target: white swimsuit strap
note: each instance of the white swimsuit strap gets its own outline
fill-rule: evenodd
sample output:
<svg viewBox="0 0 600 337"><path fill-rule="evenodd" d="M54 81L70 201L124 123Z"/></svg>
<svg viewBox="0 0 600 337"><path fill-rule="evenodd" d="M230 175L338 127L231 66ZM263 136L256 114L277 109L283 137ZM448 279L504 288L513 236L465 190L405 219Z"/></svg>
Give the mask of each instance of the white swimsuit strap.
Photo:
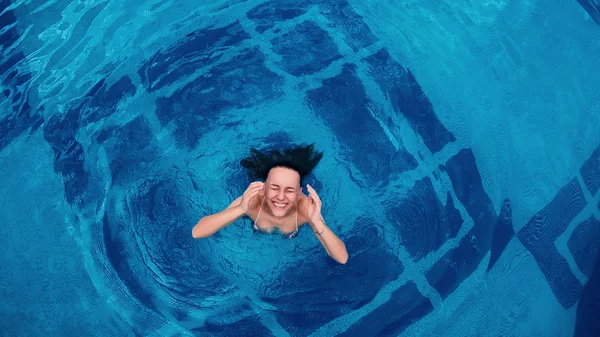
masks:
<svg viewBox="0 0 600 337"><path fill-rule="evenodd" d="M259 211L257 215L257 217L254 222L254 225L256 225L256 223L261 213L264 202L265 197L263 197L263 199L261 203L261 207L260 205Z"/></svg>

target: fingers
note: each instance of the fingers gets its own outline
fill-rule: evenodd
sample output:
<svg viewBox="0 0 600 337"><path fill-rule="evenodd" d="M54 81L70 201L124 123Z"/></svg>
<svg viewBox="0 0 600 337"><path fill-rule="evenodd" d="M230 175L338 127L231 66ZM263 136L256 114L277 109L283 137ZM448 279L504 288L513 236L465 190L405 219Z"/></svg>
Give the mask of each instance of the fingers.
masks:
<svg viewBox="0 0 600 337"><path fill-rule="evenodd" d="M244 194L248 196L249 197L251 197L258 194L259 193L263 190L263 187L261 186L256 186L247 190Z"/></svg>
<svg viewBox="0 0 600 337"><path fill-rule="evenodd" d="M317 197L314 196L316 195L313 194L309 195L309 196L314 204L318 205L319 207L323 204L322 203Z"/></svg>
<svg viewBox="0 0 600 337"><path fill-rule="evenodd" d="M264 183L262 182L254 182L249 185L249 186L243 195L243 199L244 199L246 203L253 199L254 197L264 189Z"/></svg>
<svg viewBox="0 0 600 337"><path fill-rule="evenodd" d="M247 195L248 199L248 200L252 200L253 198L259 194L260 190L255 190L257 191L252 191Z"/></svg>
<svg viewBox="0 0 600 337"><path fill-rule="evenodd" d="M318 195L314 189L309 185L307 183L307 189L309 193L309 197L313 199L314 200L316 204L321 205L322 203Z"/></svg>
<svg viewBox="0 0 600 337"><path fill-rule="evenodd" d="M264 183L260 181L256 181L251 183L250 183L248 187L248 189L259 186L261 187L264 186Z"/></svg>
<svg viewBox="0 0 600 337"><path fill-rule="evenodd" d="M254 182L249 185L244 194L254 190L257 189L259 190L263 188L264 187L264 183L259 181L255 182Z"/></svg>
<svg viewBox="0 0 600 337"><path fill-rule="evenodd" d="M250 189L248 189L246 193L251 194L258 193L264 189L260 186L256 186Z"/></svg>

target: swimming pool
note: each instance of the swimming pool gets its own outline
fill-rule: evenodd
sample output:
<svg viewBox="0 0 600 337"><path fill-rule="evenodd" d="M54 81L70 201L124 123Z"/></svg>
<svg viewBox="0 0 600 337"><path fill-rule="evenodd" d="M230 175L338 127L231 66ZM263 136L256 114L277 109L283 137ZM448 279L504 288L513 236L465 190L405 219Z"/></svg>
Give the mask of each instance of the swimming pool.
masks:
<svg viewBox="0 0 600 337"><path fill-rule="evenodd" d="M240 1L123 1L1 1L2 31L0 143L1 203L0 336L600 336L593 322L600 307L600 268L598 260L600 236L600 76L600 15L598 1L527 2L413 1ZM193 240L190 230L201 216L225 208L250 183L238 162L252 146L266 148L314 142L326 155L308 182L320 193L327 222L346 244L350 258L343 266L328 258L312 232L304 227L293 241L254 233L248 223L240 220L208 239Z"/></svg>

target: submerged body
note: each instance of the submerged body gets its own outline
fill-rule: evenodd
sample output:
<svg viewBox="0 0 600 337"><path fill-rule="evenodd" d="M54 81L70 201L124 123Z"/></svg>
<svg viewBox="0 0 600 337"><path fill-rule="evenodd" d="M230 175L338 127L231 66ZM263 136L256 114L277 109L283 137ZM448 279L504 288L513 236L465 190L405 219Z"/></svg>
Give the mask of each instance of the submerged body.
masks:
<svg viewBox="0 0 600 337"><path fill-rule="evenodd" d="M344 244L327 226L321 212L322 203L317 193L310 185L305 185L309 195L303 194L301 185L302 175L300 170L281 165L277 165L268 169L267 177L265 182L252 182L242 196L233 201L226 209L215 214L203 217L193 228L192 232L193 238L206 238L245 215L252 219L254 229L270 233L277 231L289 239L296 237L299 229L303 224L308 224L330 257L343 264L348 261L348 254Z"/></svg>
<svg viewBox="0 0 600 337"><path fill-rule="evenodd" d="M264 206L266 201L266 197L263 193L258 195L256 199L261 200L259 205L252 205L246 214L253 220L253 228L256 232L260 230L271 233L276 229L283 233L285 238L294 238L298 233L300 226L309 221L305 211L302 215L300 210L301 210L304 204L306 204L299 200L290 212L295 213L294 222L294 227L290 229L290 223L289 219L275 217L273 214L264 214L262 218L260 218ZM255 211L258 207L258 212Z"/></svg>

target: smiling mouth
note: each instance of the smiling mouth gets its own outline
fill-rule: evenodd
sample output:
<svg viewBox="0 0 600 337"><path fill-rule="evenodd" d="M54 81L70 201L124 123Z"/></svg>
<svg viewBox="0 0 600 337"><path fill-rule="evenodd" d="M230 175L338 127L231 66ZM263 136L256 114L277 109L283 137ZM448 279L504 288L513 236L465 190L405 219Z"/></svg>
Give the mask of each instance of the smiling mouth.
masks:
<svg viewBox="0 0 600 337"><path fill-rule="evenodd" d="M271 201L271 203L275 209L279 209L281 210L286 209L289 204L290 203L282 203Z"/></svg>

